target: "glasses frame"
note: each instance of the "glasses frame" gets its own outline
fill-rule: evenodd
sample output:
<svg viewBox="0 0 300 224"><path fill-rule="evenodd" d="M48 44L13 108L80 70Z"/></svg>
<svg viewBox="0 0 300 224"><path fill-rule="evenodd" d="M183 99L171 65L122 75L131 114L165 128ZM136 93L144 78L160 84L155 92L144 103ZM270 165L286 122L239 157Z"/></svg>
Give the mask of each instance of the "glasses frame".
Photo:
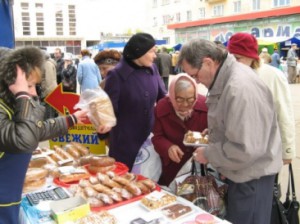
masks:
<svg viewBox="0 0 300 224"><path fill-rule="evenodd" d="M181 104L187 103L189 105L193 104L196 100L196 98L194 97L187 98L179 97L175 97L175 99L176 103Z"/></svg>

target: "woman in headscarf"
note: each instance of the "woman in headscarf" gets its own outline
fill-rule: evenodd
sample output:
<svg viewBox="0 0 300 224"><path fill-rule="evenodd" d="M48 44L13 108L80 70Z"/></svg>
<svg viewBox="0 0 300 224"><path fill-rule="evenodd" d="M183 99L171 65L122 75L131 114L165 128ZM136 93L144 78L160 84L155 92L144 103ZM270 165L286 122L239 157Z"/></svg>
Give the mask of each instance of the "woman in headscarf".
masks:
<svg viewBox="0 0 300 224"><path fill-rule="evenodd" d="M155 149L160 156L162 161L162 173L158 183L161 185L168 186L173 180L180 169L193 155L194 147L184 145L183 143L184 135L190 130L200 132L207 128L207 108L205 104L205 97L197 93L197 84L189 75L181 73L175 76L175 78L171 81L168 94L167 96L159 101L155 109L155 125L154 125L152 141Z"/></svg>

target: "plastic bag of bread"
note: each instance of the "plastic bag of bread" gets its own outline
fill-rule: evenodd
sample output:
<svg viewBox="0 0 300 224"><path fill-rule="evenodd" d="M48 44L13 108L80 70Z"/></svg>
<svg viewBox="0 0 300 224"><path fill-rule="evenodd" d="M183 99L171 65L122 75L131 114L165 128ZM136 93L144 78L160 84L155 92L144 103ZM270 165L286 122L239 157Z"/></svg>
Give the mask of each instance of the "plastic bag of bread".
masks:
<svg viewBox="0 0 300 224"><path fill-rule="evenodd" d="M97 129L100 125L108 127L112 127L116 125L116 119L111 101L109 97L103 89L99 87L100 88L92 89L88 89L84 91L81 93L79 102L74 106L74 109L78 109L87 110L88 112L88 116L91 122L95 127Z"/></svg>

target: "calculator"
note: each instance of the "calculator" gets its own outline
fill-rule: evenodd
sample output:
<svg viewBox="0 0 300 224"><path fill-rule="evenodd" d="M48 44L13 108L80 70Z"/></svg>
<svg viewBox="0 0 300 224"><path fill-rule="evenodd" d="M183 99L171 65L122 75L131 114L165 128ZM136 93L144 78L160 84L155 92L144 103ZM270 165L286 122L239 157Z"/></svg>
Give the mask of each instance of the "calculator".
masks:
<svg viewBox="0 0 300 224"><path fill-rule="evenodd" d="M30 193L26 195L26 197L32 206L33 205L37 205L40 201L55 200L59 200L69 198L69 196L67 192L61 187L55 187L57 188L47 190L45 191Z"/></svg>

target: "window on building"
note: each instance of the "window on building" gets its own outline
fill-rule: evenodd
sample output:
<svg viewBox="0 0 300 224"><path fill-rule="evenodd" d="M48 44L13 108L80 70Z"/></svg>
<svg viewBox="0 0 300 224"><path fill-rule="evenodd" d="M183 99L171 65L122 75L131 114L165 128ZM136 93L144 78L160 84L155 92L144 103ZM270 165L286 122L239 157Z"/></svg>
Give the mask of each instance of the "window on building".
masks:
<svg viewBox="0 0 300 224"><path fill-rule="evenodd" d="M29 3L22 2L21 5L22 12L23 11L28 11L29 7Z"/></svg>
<svg viewBox="0 0 300 224"><path fill-rule="evenodd" d="M157 17L153 17L153 26L156 27L157 25Z"/></svg>
<svg viewBox="0 0 300 224"><path fill-rule="evenodd" d="M157 8L157 0L153 0L152 2L152 6L153 8Z"/></svg>
<svg viewBox="0 0 300 224"><path fill-rule="evenodd" d="M175 14L176 20L176 22L180 22L181 20L181 16L180 12L179 12Z"/></svg>
<svg viewBox="0 0 300 224"><path fill-rule="evenodd" d="M161 2L162 5L166 5L170 4L170 0L162 0L162 4Z"/></svg>
<svg viewBox="0 0 300 224"><path fill-rule="evenodd" d="M287 6L291 5L290 4L290 0L273 0L274 7Z"/></svg>
<svg viewBox="0 0 300 224"><path fill-rule="evenodd" d="M223 16L224 12L224 5L222 4L217 5L213 6L213 16Z"/></svg>
<svg viewBox="0 0 300 224"><path fill-rule="evenodd" d="M260 0L253 0L253 9L254 11L259 10L260 10Z"/></svg>
<svg viewBox="0 0 300 224"><path fill-rule="evenodd" d="M241 12L241 0L236 1L232 2L234 3L234 13L238 13Z"/></svg>
<svg viewBox="0 0 300 224"><path fill-rule="evenodd" d="M30 26L30 19L29 12L23 12L21 13L22 17L23 33L23 35L27 35L25 36L31 35Z"/></svg>
<svg viewBox="0 0 300 224"><path fill-rule="evenodd" d="M163 25L169 24L170 20L170 16L168 15L163 15Z"/></svg>
<svg viewBox="0 0 300 224"><path fill-rule="evenodd" d="M205 18L205 9L206 8L203 7L199 8L199 18Z"/></svg>
<svg viewBox="0 0 300 224"><path fill-rule="evenodd" d="M37 35L45 35L44 30L44 14L40 12L37 12L36 15L36 21Z"/></svg>
<svg viewBox="0 0 300 224"><path fill-rule="evenodd" d="M35 6L37 11L44 9L43 8L43 4L41 3L36 3Z"/></svg>
<svg viewBox="0 0 300 224"><path fill-rule="evenodd" d="M69 35L76 35L76 16L75 5L70 5L68 6L69 20Z"/></svg>
<svg viewBox="0 0 300 224"><path fill-rule="evenodd" d="M192 12L193 11L189 10L187 12L187 21L191 21L192 19Z"/></svg>
<svg viewBox="0 0 300 224"><path fill-rule="evenodd" d="M61 4L57 4L56 7L56 11L55 15L56 21L56 35L62 36L63 34L64 36L63 27L63 15L62 6Z"/></svg>

